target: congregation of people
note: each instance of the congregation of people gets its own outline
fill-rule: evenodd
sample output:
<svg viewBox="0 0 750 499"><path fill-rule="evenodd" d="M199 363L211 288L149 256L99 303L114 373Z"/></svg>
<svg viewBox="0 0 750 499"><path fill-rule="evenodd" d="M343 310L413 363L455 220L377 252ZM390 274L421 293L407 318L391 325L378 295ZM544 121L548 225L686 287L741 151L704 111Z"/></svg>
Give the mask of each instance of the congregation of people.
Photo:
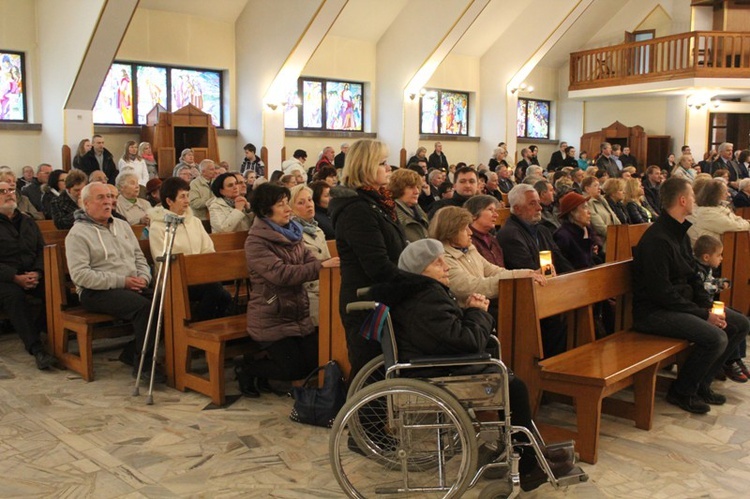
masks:
<svg viewBox="0 0 750 499"><path fill-rule="evenodd" d="M368 138L323 149L312 166L306 166L308 152L298 149L276 169L265 166L252 143L244 147L245 158L236 172L207 158L197 162L191 149L182 150L171 177L161 179L149 143L126 142L119 159L106 149L103 136L82 140L68 172L44 164L25 168L18 179L9 167L0 167L0 238L4 247L0 261L2 302L7 316L40 370L50 368L56 360L43 348L44 306L42 252L44 237L34 220L51 219L57 229L69 231L65 239L67 267L83 308L131 322L135 339L119 358L135 370L142 352L150 356L153 346L144 344L154 276L130 226L143 226L153 261L166 252L167 219L179 218L172 252L196 255L215 251L209 233L243 232L250 285L246 312L248 336L260 347L235 365L241 393L254 398L269 390L269 380L298 382L318 365L319 279L320 268L341 266L339 311L345 332L352 377L382 350L380 344L359 334L367 313L346 311L346 305L358 300L357 289L388 283L425 283L407 275L409 271L440 282L423 288L446 306L446 314L481 324L481 335L469 346L482 349L498 315L498 281L530 277L541 287L555 276L605 263L608 225L651 224L633 253L634 319L638 331L689 339L695 346L667 396L667 401L699 415L727 399L711 388L714 378L746 383L750 374L743 361L750 321L728 306L723 317L710 312L715 295L730 284L718 280L723 232L750 230L750 222L734 214L734 208L750 206L750 151L736 151L726 142L697 163L686 145L662 165L639 165L628 147L604 142L593 158L562 141L544 168L535 145L521 148L517 164L511 162L506 145L500 142L486 166L450 162L440 141L431 153L421 146L401 169L391 165L386 144ZM220 283L190 287L189 296L199 318L212 319L229 314L234 300ZM566 351L568 326L562 316L541 320L544 356L550 357ZM431 259L413 267L400 262L407 248L425 240ZM605 302L596 307L604 334L611 333L611 305ZM465 354L466 343L446 341L443 354ZM542 268L539 256L544 250L552 254L551 264ZM404 351L423 348L406 337ZM143 373L163 382L163 372ZM327 241L335 242L337 256L332 257Z"/></svg>

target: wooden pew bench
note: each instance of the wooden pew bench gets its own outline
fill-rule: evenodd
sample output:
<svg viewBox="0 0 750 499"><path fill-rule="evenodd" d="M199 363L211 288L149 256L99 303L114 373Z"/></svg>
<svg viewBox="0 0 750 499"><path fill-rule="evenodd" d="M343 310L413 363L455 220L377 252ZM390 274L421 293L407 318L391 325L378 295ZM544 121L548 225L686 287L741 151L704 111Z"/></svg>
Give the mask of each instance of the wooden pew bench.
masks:
<svg viewBox="0 0 750 499"><path fill-rule="evenodd" d="M223 318L197 322L193 321L187 287L194 285L248 278L248 273L244 250L236 250L196 255L175 255L171 263L168 279L168 292L165 296L165 349L167 353L166 370L169 379L179 391L184 391L188 388L210 397L213 403L220 406L225 404L225 362L228 356L257 351L257 346L246 333L246 313ZM204 353L208 371L205 375L193 369L193 352L196 350Z"/></svg>
<svg viewBox="0 0 750 499"><path fill-rule="evenodd" d="M656 376L660 367L674 361L676 355L690 347L687 341L644 334L632 331L632 289L631 274L632 260L601 266L548 279L547 286L535 285L531 278L500 281L500 306L498 327L503 347L504 360L528 386L533 414L538 412L542 395L544 391L571 397L576 405L577 431L540 423L541 432L552 441L574 439L582 460L594 464L597 460L598 441L602 411L633 420L638 428L649 430L652 424ZM560 355L547 359L543 355L540 319L567 313L569 342L573 338L572 348ZM592 306L613 296L617 299L616 334L596 340ZM606 398L628 387L633 387L633 401Z"/></svg>
<svg viewBox="0 0 750 499"><path fill-rule="evenodd" d="M70 280L64 253L64 248L58 245L47 245L44 249L45 295L48 318L48 338L54 354L61 365L78 373L87 381L94 381L94 370L92 352L94 339L132 334L130 326L115 325L117 319L109 315L89 312L78 306L73 306L69 295L74 292ZM70 351L70 334L75 336L78 346L78 355Z"/></svg>
<svg viewBox="0 0 750 499"><path fill-rule="evenodd" d="M633 248L635 248L643 235L650 226L650 222L641 224L631 224L613 225L607 226L607 245L606 262L609 263L631 259L633 255Z"/></svg>
<svg viewBox="0 0 750 499"><path fill-rule="evenodd" d="M739 232L727 232L722 235L723 250L722 277L730 279L732 286L720 294L721 300L744 315L750 315L750 264L748 260L750 256L750 232L746 231Z"/></svg>
<svg viewBox="0 0 750 499"><path fill-rule="evenodd" d="M339 297L341 282L340 268L322 268L320 272L319 323L319 365L323 365L330 360L336 360L343 372L346 379L348 379L351 368L349 363L346 336L339 311Z"/></svg>

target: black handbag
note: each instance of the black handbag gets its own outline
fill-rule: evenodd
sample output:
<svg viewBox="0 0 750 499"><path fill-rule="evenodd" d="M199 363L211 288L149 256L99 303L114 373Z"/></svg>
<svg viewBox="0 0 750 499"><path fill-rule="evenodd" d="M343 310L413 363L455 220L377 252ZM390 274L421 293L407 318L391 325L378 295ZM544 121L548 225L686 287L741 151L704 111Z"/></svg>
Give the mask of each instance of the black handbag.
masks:
<svg viewBox="0 0 750 499"><path fill-rule="evenodd" d="M336 361L332 360L323 366L317 368L306 377L301 387L293 387L292 396L295 401L290 417L291 420L300 423L330 428L339 411L346 401L347 392L342 371ZM324 370L324 381L321 389L308 386L310 382L322 370Z"/></svg>

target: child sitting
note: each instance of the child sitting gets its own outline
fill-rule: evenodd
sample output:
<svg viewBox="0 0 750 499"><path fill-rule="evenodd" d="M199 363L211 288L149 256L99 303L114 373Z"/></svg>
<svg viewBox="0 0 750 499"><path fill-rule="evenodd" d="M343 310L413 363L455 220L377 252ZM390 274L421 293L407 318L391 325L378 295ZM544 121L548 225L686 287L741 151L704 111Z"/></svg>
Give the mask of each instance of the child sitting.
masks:
<svg viewBox="0 0 750 499"><path fill-rule="evenodd" d="M713 236L705 235L697 239L694 248L694 254L697 260L698 274L707 292L716 298L719 293L729 288L731 284L728 279L714 276L722 262L723 245L720 240ZM742 359L746 354L746 340L743 340L738 346L737 352L728 359L723 368L723 372L719 372L717 379L724 380L728 378L735 382L744 383L750 379L750 374Z"/></svg>

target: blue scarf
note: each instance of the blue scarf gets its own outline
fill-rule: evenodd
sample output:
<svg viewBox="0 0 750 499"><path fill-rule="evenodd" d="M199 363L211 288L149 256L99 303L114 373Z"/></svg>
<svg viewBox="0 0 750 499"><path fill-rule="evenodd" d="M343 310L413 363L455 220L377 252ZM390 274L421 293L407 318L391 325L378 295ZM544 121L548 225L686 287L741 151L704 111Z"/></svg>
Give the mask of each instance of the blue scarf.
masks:
<svg viewBox="0 0 750 499"><path fill-rule="evenodd" d="M292 220L288 225L283 227L273 222L267 218L261 219L266 223L275 231L279 233L292 242L299 242L302 238L302 229L300 225L296 222Z"/></svg>

